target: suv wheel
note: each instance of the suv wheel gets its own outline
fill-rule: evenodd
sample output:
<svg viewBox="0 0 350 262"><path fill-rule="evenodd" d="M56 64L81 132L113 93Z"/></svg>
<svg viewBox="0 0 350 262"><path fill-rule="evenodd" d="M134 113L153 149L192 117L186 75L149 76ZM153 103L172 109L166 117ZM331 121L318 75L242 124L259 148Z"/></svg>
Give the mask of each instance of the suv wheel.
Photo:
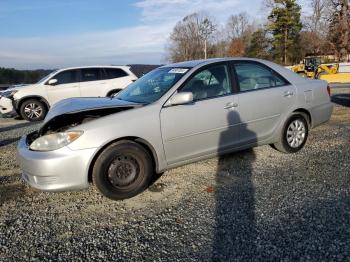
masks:
<svg viewBox="0 0 350 262"><path fill-rule="evenodd" d="M280 141L274 144L273 143L273 147L280 151L284 153L293 153L297 152L303 148L307 140L308 135L309 127L306 116L300 113L296 113L291 116L286 122L283 129L281 134Z"/></svg>
<svg viewBox="0 0 350 262"><path fill-rule="evenodd" d="M143 191L148 187L152 180L153 173L152 158L144 147L132 141L120 141L109 146L101 153L94 164L92 176L93 178L93 182L99 191L105 196L114 200L119 200L132 197Z"/></svg>
<svg viewBox="0 0 350 262"><path fill-rule="evenodd" d="M20 108L20 113L22 117L26 120L31 121L40 121L44 119L46 115L47 111L46 106L41 102L35 99L30 99L28 100L23 102Z"/></svg>

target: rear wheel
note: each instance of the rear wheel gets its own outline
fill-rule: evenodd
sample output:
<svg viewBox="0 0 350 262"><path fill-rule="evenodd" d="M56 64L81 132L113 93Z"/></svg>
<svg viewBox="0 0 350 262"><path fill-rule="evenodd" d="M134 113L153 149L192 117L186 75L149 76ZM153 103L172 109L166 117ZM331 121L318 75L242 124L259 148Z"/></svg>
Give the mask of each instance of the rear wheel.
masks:
<svg viewBox="0 0 350 262"><path fill-rule="evenodd" d="M119 200L132 197L143 191L148 187L152 180L153 172L152 160L151 157L146 149L137 143L130 141L121 141L107 147L100 155L96 161L93 170L93 181L98 190L105 196L114 200Z"/></svg>
<svg viewBox="0 0 350 262"><path fill-rule="evenodd" d="M279 142L273 144L273 147L278 150L285 153L293 153L297 152L303 148L307 140L308 135L309 127L306 116L301 113L296 113L291 116L286 122L282 131L281 137Z"/></svg>
<svg viewBox="0 0 350 262"><path fill-rule="evenodd" d="M20 107L20 113L22 117L26 120L34 122L35 121L40 121L44 119L46 115L47 111L46 106L41 101L34 99L30 99L28 100L23 102L21 106Z"/></svg>

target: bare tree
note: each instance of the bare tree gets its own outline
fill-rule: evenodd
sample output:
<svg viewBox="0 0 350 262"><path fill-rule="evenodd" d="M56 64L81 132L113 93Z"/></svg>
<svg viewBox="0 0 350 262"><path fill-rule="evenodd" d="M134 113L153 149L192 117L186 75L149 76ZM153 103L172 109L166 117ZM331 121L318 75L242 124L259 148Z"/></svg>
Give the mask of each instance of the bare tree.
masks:
<svg viewBox="0 0 350 262"><path fill-rule="evenodd" d="M303 18L303 29L300 34L301 48L302 56L309 55L319 55L329 53L329 49L327 50L328 45L327 36L329 27L330 5L330 0L309 0L308 4L311 9L311 13Z"/></svg>
<svg viewBox="0 0 350 262"><path fill-rule="evenodd" d="M348 0L330 0L332 5L332 16L330 17L330 21L328 38L334 49L334 50L338 57L339 61L344 61L348 60L348 56L350 51L350 11L349 4Z"/></svg>
<svg viewBox="0 0 350 262"><path fill-rule="evenodd" d="M329 13L330 4L330 0L310 0L309 4L312 10L312 15L308 16L305 22L305 26L312 32L316 32L319 35L325 35L326 29L327 29Z"/></svg>
<svg viewBox="0 0 350 262"><path fill-rule="evenodd" d="M249 17L247 13L240 13L236 15L231 15L228 20L227 25L227 30L228 36L231 40L243 37L246 31L248 31L248 30L250 26L250 21Z"/></svg>
<svg viewBox="0 0 350 262"><path fill-rule="evenodd" d="M243 56L245 53L245 51L249 44L253 33L255 30L255 26L250 20L250 16L246 13L241 13L230 16L226 25L226 29L228 38L228 46L227 50L229 56Z"/></svg>
<svg viewBox="0 0 350 262"><path fill-rule="evenodd" d="M207 58L208 54L208 44L212 36L216 29L214 22L207 16L203 14L194 13L187 16L177 23L172 32L170 36L170 44L168 49L169 53L169 60L173 62L190 60L195 59Z"/></svg>

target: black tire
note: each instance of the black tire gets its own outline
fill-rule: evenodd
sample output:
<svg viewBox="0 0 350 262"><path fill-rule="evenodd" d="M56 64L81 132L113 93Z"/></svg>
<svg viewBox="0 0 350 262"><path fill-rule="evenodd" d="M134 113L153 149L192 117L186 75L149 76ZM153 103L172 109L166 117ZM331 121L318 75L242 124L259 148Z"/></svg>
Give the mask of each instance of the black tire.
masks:
<svg viewBox="0 0 350 262"><path fill-rule="evenodd" d="M281 136L280 137L279 142L273 144L272 147L284 153L295 153L302 149L307 141L309 129L309 126L306 115L302 113L294 113L293 115L288 118L282 130ZM296 123L302 123L302 125L300 125L300 131L299 128L298 127L296 131L293 131L290 129L293 122L293 128L296 121L300 121ZM296 140L296 142L292 147L293 140L294 136ZM294 132L298 132L299 130L300 134L296 133L295 135ZM302 127L304 127L304 131L302 131ZM305 133L302 137L301 133ZM289 144L288 140L292 140Z"/></svg>
<svg viewBox="0 0 350 262"><path fill-rule="evenodd" d="M153 172L152 158L146 149L137 143L130 141L120 141L109 146L99 155L94 165L92 174L93 182L99 191L105 196L113 200L120 200L130 198L144 191L150 184L152 180Z"/></svg>
<svg viewBox="0 0 350 262"><path fill-rule="evenodd" d="M44 119L47 113L47 109L46 105L42 102L36 99L28 99L21 104L20 109L20 114L25 120L33 122L38 121L40 121Z"/></svg>
<svg viewBox="0 0 350 262"><path fill-rule="evenodd" d="M323 71L324 72L321 72L316 75L316 79L320 79L322 75L323 76L324 75L328 75L328 73Z"/></svg>

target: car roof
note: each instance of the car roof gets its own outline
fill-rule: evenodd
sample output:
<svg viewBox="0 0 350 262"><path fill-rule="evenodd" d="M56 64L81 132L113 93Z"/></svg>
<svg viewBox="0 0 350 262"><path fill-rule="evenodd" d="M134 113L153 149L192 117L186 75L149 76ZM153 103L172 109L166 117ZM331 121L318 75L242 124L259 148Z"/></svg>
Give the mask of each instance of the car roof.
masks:
<svg viewBox="0 0 350 262"><path fill-rule="evenodd" d="M70 67L58 69L59 71L68 70L77 69L94 68L112 68L129 69L130 67L131 66L119 65L91 65L89 66L84 66Z"/></svg>
<svg viewBox="0 0 350 262"><path fill-rule="evenodd" d="M231 61L239 60L252 61L257 61L261 62L262 61L261 59L242 57L228 57L224 58L212 58L208 59L194 60L181 62L170 64L168 64L161 67L177 67L175 68L181 67L192 68L201 65L209 64L218 62Z"/></svg>
<svg viewBox="0 0 350 262"><path fill-rule="evenodd" d="M240 57L228 57L226 58L215 58L199 60L195 60L176 63L165 65L161 68L169 68L173 67L177 68L181 67L186 68L192 68L199 67L210 64L218 62L233 61L251 61L260 63L264 64L272 69L276 71L280 74L290 82L294 84L307 81L308 79L301 77L297 74L290 70L280 65L270 61L261 59L254 58Z"/></svg>

